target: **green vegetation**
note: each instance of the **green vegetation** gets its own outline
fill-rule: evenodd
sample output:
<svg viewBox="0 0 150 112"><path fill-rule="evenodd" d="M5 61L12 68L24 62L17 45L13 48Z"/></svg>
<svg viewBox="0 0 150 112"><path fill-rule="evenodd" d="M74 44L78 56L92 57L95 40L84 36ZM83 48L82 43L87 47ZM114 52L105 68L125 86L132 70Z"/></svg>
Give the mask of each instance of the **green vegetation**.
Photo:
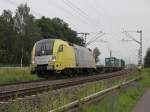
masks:
<svg viewBox="0 0 150 112"><path fill-rule="evenodd" d="M150 48L148 48L146 55L144 59L144 66L146 67L150 67Z"/></svg>
<svg viewBox="0 0 150 112"><path fill-rule="evenodd" d="M16 10L14 13L14 17L10 10L4 10L2 14L0 16L0 66L15 65L20 65L21 61L24 65L29 65L30 61L31 53L32 48L35 42L41 39L48 38L56 37L74 43L79 44L83 43L81 39L77 37L77 33L70 28L69 27L67 23L62 20L58 18L53 18L41 17L40 19L36 19L30 12L30 8L25 4L21 4Z"/></svg>
<svg viewBox="0 0 150 112"><path fill-rule="evenodd" d="M146 89L150 87L150 69L143 69L141 73L142 73L143 77L143 79L139 81L136 84L136 82L132 85L130 87L124 88L120 91L121 92L117 94L103 99L100 103L93 105L89 108L86 110L84 111L89 112L131 112L134 106L140 98L144 93Z"/></svg>
<svg viewBox="0 0 150 112"><path fill-rule="evenodd" d="M80 102L80 99L85 97L102 90L106 88L109 88L107 87L111 85L109 84L107 85L107 84L103 82L105 81L101 81L93 83L88 83L81 87L77 87L77 88L72 90L68 90L64 91L64 90L58 92L57 95L52 93L51 88L49 92L36 98L36 102L37 101L39 102L34 104L36 105L32 105L32 102L30 100L26 100L23 104L27 106L17 106L22 104L18 104L18 100L15 102L11 102L10 107L15 109L19 107L20 108L15 111L15 112L19 112L17 110L24 110L21 112L29 112L25 110L32 110L34 112L46 112L51 109L57 109L59 107L69 103L75 100L79 100ZM113 85L119 84L127 80L130 80L136 77L138 74L134 75L132 75L128 78L122 77L122 80L117 80L119 79L114 80L112 84ZM80 107L80 111L85 111L81 104ZM94 111L92 112L96 112L98 111Z"/></svg>
<svg viewBox="0 0 150 112"><path fill-rule="evenodd" d="M95 57L95 61L97 64L100 60L99 61L99 56L101 53L97 47L93 50L94 59Z"/></svg>
<svg viewBox="0 0 150 112"><path fill-rule="evenodd" d="M30 72L29 68L21 68L23 69L19 68L0 68L0 84L14 83L18 82L22 82L34 80L38 80L39 78L36 76L31 75Z"/></svg>
<svg viewBox="0 0 150 112"><path fill-rule="evenodd" d="M32 101L28 100L28 99L23 102L23 104L21 103L19 104L18 98L15 102L11 101L13 102L10 101L10 104L8 110L9 110L8 112L21 112L19 111L25 112L29 112L30 109L30 112L46 112L50 110L51 109L57 109L59 107L69 103L75 100L79 100L84 97L94 93L98 91L102 90L107 87L104 86L104 85L103 81L99 81L101 82L93 83L88 83L84 85L84 86L80 88L76 88L75 90L70 90L70 92L68 91L59 91L56 96L56 92L54 95L50 89L48 93L48 94L41 95L35 99L39 102L37 102L33 105L32 106ZM1 108L0 110L1 112ZM13 111L12 110L13 108Z"/></svg>

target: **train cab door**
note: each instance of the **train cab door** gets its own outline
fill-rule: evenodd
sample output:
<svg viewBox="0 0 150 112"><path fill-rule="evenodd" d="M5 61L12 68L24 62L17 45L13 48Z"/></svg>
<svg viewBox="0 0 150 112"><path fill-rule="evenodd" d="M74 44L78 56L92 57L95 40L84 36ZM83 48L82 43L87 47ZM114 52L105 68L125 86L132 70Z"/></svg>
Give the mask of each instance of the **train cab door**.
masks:
<svg viewBox="0 0 150 112"><path fill-rule="evenodd" d="M71 47L64 45L60 45L57 56L58 56L58 63L60 63L61 68L60 66L61 69L70 68L74 68L75 66L75 62L74 49Z"/></svg>
<svg viewBox="0 0 150 112"><path fill-rule="evenodd" d="M63 54L64 56L64 46L62 45L60 45L57 53L57 63L55 67L57 70L62 70L63 68L64 58Z"/></svg>

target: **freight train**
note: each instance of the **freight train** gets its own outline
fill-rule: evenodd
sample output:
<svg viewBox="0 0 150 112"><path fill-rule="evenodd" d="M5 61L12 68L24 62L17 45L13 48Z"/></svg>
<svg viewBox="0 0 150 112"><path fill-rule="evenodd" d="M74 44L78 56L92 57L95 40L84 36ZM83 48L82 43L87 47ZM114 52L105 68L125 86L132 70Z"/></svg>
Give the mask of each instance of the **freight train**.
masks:
<svg viewBox="0 0 150 112"><path fill-rule="evenodd" d="M46 75L46 71L49 75L60 74L80 74L84 73L89 74L93 72L97 72L100 71L101 68L100 67L96 67L96 65L92 50L89 49L79 45L73 44L63 40L57 39L44 39L35 43L34 47L33 45L31 60L31 72L32 74L36 74L40 77L46 77L43 75ZM109 66L105 68L106 69L106 68L113 69L113 66Z"/></svg>
<svg viewBox="0 0 150 112"><path fill-rule="evenodd" d="M121 70L125 68L125 61L122 59L118 59L115 57L108 57L110 58L105 58L105 66L107 69L106 70L112 71L116 71Z"/></svg>

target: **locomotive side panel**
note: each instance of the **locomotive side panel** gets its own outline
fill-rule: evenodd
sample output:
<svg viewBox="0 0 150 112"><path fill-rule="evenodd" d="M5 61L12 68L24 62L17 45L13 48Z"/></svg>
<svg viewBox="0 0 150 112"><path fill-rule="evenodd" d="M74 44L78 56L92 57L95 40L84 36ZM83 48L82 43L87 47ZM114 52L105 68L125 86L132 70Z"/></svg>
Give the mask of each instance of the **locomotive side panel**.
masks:
<svg viewBox="0 0 150 112"><path fill-rule="evenodd" d="M68 68L75 68L76 66L75 57L74 48L68 45L61 44L58 49L56 60L54 68L56 70L62 70Z"/></svg>
<svg viewBox="0 0 150 112"><path fill-rule="evenodd" d="M93 55L93 53L86 48L80 46L74 45L75 49L76 63L77 68L95 68L96 66Z"/></svg>

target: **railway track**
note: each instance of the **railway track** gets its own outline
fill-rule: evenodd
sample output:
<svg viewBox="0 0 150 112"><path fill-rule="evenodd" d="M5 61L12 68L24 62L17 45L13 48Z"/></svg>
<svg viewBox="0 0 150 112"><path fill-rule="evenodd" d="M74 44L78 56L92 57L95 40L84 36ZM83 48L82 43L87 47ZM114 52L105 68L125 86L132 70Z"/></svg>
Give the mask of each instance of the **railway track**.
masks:
<svg viewBox="0 0 150 112"><path fill-rule="evenodd" d="M16 84L10 85L6 85L0 86L0 101L7 101L7 100L15 98L16 96L19 97L23 97L27 95L31 95L40 93L44 92L61 88L64 88L73 86L82 84L87 82L91 82L106 79L116 77L123 75L129 74L130 73L135 71L133 70L122 70L122 71L110 73L105 74L95 75L91 76L83 77L68 79L57 80L45 81L41 81L25 83Z"/></svg>
<svg viewBox="0 0 150 112"><path fill-rule="evenodd" d="M56 109L54 109L47 112L73 112L71 111L75 112L73 111L77 112L80 107L82 107L79 105L86 106L87 106L99 101L103 98L112 94L118 90L122 87L126 85L128 85L133 82L141 79L143 77L138 76L140 77L137 77L133 79L122 83L111 87L98 92L85 97L80 99L81 100L76 100L63 106L59 107Z"/></svg>

